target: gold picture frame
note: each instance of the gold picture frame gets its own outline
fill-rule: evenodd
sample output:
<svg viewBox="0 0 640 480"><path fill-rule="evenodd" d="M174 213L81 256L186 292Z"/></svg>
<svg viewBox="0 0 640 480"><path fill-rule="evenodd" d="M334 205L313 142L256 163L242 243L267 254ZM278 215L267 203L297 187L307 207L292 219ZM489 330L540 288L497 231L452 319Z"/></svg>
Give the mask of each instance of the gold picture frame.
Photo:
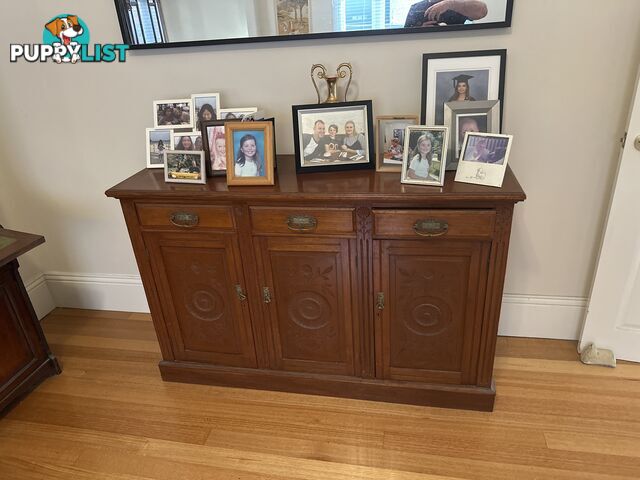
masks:
<svg viewBox="0 0 640 480"><path fill-rule="evenodd" d="M271 121L247 121L245 122L225 122L225 129L227 161L227 184L231 186L274 185L275 177L274 172L275 162L274 139L274 127Z"/></svg>

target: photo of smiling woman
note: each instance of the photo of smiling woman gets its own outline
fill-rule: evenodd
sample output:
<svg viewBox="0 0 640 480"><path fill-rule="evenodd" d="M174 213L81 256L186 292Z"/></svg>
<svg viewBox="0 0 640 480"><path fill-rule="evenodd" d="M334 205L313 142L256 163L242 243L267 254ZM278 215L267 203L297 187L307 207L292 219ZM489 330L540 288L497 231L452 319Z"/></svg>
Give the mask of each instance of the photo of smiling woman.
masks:
<svg viewBox="0 0 640 480"><path fill-rule="evenodd" d="M406 183L428 185L443 185L446 160L446 149L442 147L447 145L448 128L442 127L408 126L405 135L405 148L401 182Z"/></svg>

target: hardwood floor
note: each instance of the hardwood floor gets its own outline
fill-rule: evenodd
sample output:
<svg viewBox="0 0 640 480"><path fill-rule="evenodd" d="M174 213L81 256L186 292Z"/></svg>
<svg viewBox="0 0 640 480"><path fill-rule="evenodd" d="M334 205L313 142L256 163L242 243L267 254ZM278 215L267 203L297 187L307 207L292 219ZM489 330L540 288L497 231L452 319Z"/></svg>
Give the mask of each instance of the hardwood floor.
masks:
<svg viewBox="0 0 640 480"><path fill-rule="evenodd" d="M498 394L493 414L310 396L161 382L157 366L160 356L149 315L58 309L42 322L51 347L63 364L63 374L48 380L0 421L0 479L119 479L321 480L536 479L640 479L640 365L620 362L616 369L581 365L577 359L574 342L499 338L495 372Z"/></svg>

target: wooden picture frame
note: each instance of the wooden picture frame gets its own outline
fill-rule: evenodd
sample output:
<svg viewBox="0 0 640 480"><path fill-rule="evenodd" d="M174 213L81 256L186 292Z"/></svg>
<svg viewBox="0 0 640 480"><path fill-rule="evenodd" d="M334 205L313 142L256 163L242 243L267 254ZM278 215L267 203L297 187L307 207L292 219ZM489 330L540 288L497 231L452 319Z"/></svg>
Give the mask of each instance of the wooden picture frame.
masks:
<svg viewBox="0 0 640 480"><path fill-rule="evenodd" d="M339 103L296 105L292 106L296 165L296 173L308 173L368 169L375 168L375 147L373 125L372 100ZM338 127L338 132L332 138L329 132L332 126ZM316 127L320 124L324 125L321 134L316 132ZM348 144L348 139L354 139L355 143ZM309 153L309 148L315 149Z"/></svg>
<svg viewBox="0 0 640 480"><path fill-rule="evenodd" d="M418 115L393 115L391 116L376 116L376 123L375 137L376 145L376 170L379 172L395 172L400 173L402 169L404 142L404 136L407 126L420 124ZM392 140L387 141L387 128L391 128L394 134ZM397 124L395 125L385 125L387 124ZM398 140L393 143L393 139Z"/></svg>
<svg viewBox="0 0 640 480"><path fill-rule="evenodd" d="M266 185L274 185L275 179L275 154L274 123L270 121L245 121L241 122L225 122L225 131L227 162L227 184L231 186ZM254 154L250 153L252 143Z"/></svg>

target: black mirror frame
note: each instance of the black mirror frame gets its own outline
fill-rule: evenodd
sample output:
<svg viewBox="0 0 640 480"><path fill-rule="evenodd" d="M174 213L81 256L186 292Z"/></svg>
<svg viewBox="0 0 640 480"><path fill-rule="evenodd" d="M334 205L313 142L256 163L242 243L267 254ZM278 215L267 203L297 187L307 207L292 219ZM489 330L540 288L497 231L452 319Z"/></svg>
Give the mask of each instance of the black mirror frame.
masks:
<svg viewBox="0 0 640 480"><path fill-rule="evenodd" d="M499 22L481 23L469 25L456 25L446 26L401 28L385 30L383 29L362 31L313 33L297 35L283 35L212 40L205 40L131 45L131 36L125 20L126 15L118 0L114 0L119 23L124 43L129 46L129 50L142 50L219 45L253 43L335 38L371 36L405 34L428 33L506 28L511 27L514 0L507 0L505 21Z"/></svg>

